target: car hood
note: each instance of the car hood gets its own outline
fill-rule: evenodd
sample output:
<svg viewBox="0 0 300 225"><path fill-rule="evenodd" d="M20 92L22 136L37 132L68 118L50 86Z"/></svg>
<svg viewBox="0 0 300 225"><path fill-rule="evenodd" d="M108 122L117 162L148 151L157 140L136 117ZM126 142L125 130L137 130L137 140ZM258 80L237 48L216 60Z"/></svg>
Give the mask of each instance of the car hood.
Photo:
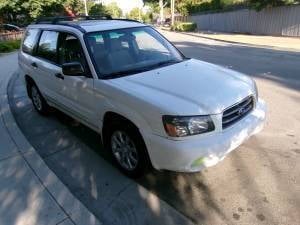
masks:
<svg viewBox="0 0 300 225"><path fill-rule="evenodd" d="M229 69L202 61L192 59L183 62L141 73L111 80L115 87L120 88L129 93L147 102L160 108L163 113L182 115L193 115L216 114L220 113L226 108L240 101L244 98L254 93L253 82L249 77Z"/></svg>

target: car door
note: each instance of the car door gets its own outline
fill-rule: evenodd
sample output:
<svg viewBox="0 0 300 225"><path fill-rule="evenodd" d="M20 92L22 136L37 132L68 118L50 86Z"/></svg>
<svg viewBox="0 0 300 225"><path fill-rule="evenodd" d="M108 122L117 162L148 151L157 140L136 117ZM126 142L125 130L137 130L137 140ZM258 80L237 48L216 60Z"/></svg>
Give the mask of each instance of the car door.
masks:
<svg viewBox="0 0 300 225"><path fill-rule="evenodd" d="M40 33L40 29L34 29L30 28L26 30L23 41L21 51L19 51L18 60L20 71L21 71L23 76L25 75L29 75L35 79L38 78L38 75L33 63L34 61L35 63L35 58L33 55L37 45L38 40Z"/></svg>
<svg viewBox="0 0 300 225"><path fill-rule="evenodd" d="M43 30L39 39L38 45L32 61L31 65L35 73L34 79L39 89L42 93L44 97L52 102L64 102L63 96L60 96L58 90L59 85L57 75L61 73L61 68L57 62L57 48L59 32L47 30Z"/></svg>
<svg viewBox="0 0 300 225"><path fill-rule="evenodd" d="M58 61L61 66L65 63L79 62L83 66L84 70L84 75L80 76L69 76L62 74L60 81L59 94L66 97L66 101L65 105L71 110L73 114L84 122L93 127L97 122L95 110L94 93L94 80L90 72L80 41L75 35L68 33L60 33L59 39L58 52Z"/></svg>

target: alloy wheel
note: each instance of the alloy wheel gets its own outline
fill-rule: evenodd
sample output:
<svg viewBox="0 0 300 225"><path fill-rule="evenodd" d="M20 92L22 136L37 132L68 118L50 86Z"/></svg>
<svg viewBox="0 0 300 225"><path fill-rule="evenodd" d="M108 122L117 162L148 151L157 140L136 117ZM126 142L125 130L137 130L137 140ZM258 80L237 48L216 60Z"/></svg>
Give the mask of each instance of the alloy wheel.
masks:
<svg viewBox="0 0 300 225"><path fill-rule="evenodd" d="M118 163L125 169L131 171L135 169L137 167L139 158L138 157L138 153L134 143L130 137L124 132L118 130L113 133L111 137L111 146L112 152Z"/></svg>
<svg viewBox="0 0 300 225"><path fill-rule="evenodd" d="M31 95L33 103L39 112L40 111L42 110L42 102L41 97L39 93L39 92L35 86L32 86L31 89Z"/></svg>

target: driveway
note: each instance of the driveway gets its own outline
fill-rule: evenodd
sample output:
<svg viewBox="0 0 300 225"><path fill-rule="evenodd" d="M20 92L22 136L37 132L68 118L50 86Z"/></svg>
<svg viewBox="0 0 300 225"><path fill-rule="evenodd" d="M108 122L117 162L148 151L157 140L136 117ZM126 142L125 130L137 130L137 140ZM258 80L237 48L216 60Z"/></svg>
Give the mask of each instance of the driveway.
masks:
<svg viewBox="0 0 300 225"><path fill-rule="evenodd" d="M250 75L258 82L259 95L266 100L269 108L267 124L263 132L249 140L216 166L205 170L199 173L189 174L155 171L136 181L143 186L158 196L197 224L278 224L291 225L300 224L300 162L300 70L299 66L300 54L291 52L233 44L204 39L184 34L163 32L186 56L196 58L228 67ZM100 144L99 136L87 128L75 122L62 113L55 112L49 117L43 117L35 113L29 100L25 95L25 89L16 76L12 81L9 90L10 103L16 119L24 134L35 148L40 150L40 154L48 165L80 200L97 216L104 217L107 224L149 224L151 220L136 221L136 213L144 213L137 208L131 209L129 204L132 185L132 181L126 178L110 165L110 160ZM160 217L154 212L147 218L154 218L151 224L155 224L155 219ZM119 218L111 218L111 212L118 212ZM170 222L181 224L179 219ZM100 170L99 164L104 165Z"/></svg>

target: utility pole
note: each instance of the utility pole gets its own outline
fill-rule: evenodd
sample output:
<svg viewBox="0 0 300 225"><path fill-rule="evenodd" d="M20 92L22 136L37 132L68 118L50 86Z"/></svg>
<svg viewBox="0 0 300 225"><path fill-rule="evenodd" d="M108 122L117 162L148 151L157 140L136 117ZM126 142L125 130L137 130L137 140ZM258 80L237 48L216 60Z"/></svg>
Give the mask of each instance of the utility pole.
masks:
<svg viewBox="0 0 300 225"><path fill-rule="evenodd" d="M85 16L88 16L87 1L88 0L84 0L85 14Z"/></svg>
<svg viewBox="0 0 300 225"><path fill-rule="evenodd" d="M160 27L162 25L163 17L164 17L163 8L163 0L159 0L160 15Z"/></svg>
<svg viewBox="0 0 300 225"><path fill-rule="evenodd" d="M175 20L174 22L175 18L175 0L171 0L171 24L174 25L174 24Z"/></svg>

